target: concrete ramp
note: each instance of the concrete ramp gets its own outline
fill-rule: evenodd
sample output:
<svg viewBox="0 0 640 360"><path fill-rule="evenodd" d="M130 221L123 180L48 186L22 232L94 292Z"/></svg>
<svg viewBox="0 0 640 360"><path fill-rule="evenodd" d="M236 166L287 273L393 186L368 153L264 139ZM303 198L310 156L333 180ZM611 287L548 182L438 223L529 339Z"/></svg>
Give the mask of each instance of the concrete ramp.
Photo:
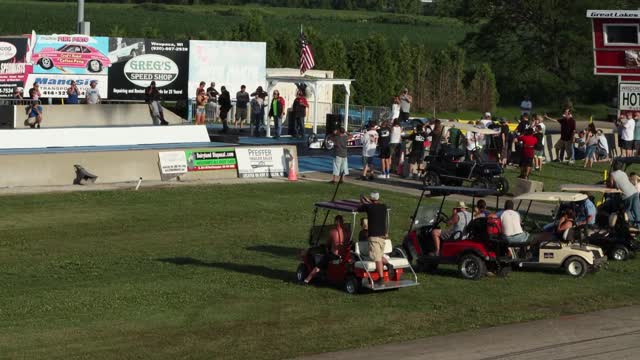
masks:
<svg viewBox="0 0 640 360"><path fill-rule="evenodd" d="M210 141L206 126L182 125L184 126L146 126L99 128L69 128L47 129L28 129L0 130L0 149L20 149L62 147L111 146L161 144L194 143L205 143Z"/></svg>
<svg viewBox="0 0 640 360"><path fill-rule="evenodd" d="M88 105L84 104L72 105L43 105L43 117L42 128L81 127L137 126L153 125L148 106L149 105L137 103L135 104L110 104ZM15 129L28 128L28 126L24 124L27 117L25 110L26 105L7 105L15 108L15 115L13 121ZM169 110L164 109L165 120L172 125L178 125L183 123L183 119ZM6 112L0 111L0 115Z"/></svg>

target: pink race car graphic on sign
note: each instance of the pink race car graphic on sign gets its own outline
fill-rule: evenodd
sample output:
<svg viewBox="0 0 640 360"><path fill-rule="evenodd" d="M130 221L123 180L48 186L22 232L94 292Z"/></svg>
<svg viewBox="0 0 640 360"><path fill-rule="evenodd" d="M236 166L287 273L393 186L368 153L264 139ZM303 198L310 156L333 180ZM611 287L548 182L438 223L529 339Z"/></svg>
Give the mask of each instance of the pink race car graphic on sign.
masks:
<svg viewBox="0 0 640 360"><path fill-rule="evenodd" d="M32 61L42 67L43 69L48 70L54 67L63 68L68 67L85 68L90 72L97 73L102 71L104 67L108 67L112 64L108 57L104 55L94 48L90 46L77 44L67 44L57 49L51 48L44 48L39 52L33 54Z"/></svg>

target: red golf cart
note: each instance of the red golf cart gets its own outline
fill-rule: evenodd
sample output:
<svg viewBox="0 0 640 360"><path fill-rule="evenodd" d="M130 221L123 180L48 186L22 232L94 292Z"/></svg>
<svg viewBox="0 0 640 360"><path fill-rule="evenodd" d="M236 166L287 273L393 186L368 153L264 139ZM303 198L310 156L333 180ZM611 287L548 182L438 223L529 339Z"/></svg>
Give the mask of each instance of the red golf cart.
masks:
<svg viewBox="0 0 640 360"><path fill-rule="evenodd" d="M342 213L345 220L344 228L348 235L348 245L338 259L328 262L327 268L318 274L313 281L323 281L340 286L349 294L356 294L365 288L373 291L395 289L418 285L417 276L402 249L393 247L390 239L386 239L384 252L388 262L392 265L392 269L384 268L384 283L380 285L373 283L380 278L375 268L375 263L368 258L368 241L357 242L357 231L360 202L356 200L337 200L335 201L319 202L314 205L314 216L309 238L310 247L304 254L296 272L297 281L302 283L309 273L315 266L326 252L326 244L331 226L326 224L331 213ZM319 222L318 215L324 218L324 222ZM387 224L389 224L389 211L387 211Z"/></svg>
<svg viewBox="0 0 640 360"><path fill-rule="evenodd" d="M499 200L499 193L494 189L488 189L445 186L425 186L419 200L412 219L412 223L403 244L410 261L414 263L419 271L435 272L440 264L456 264L462 277L471 280L477 280L485 276L488 271L500 276L506 276L510 272L512 259L510 255L508 244L499 236L499 225L496 220L484 217L472 219L467 226L464 232L455 233L447 240L441 239L440 254L436 256L432 231L442 223L448 222L449 218L442 210L446 198L450 195L464 195L472 197L472 210L475 206L476 197L495 196ZM429 191L428 196L443 196L439 207L433 206L422 206L422 200Z"/></svg>

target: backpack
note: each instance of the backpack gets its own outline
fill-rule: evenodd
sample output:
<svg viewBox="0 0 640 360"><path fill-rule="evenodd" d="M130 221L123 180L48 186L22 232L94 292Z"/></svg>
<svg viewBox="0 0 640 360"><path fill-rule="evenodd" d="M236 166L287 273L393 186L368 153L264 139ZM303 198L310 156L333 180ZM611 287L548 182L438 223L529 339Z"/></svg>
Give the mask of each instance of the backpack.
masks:
<svg viewBox="0 0 640 360"><path fill-rule="evenodd" d="M495 217L491 217L487 219L487 232L490 236L493 235L500 235L502 232L502 226L500 218Z"/></svg>

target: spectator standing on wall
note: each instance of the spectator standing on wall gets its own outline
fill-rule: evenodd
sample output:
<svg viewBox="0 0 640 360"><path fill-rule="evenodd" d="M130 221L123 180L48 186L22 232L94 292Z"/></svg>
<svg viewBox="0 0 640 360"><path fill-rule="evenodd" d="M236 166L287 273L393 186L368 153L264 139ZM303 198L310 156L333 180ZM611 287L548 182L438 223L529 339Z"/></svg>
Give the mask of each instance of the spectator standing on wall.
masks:
<svg viewBox="0 0 640 360"><path fill-rule="evenodd" d="M402 92L399 97L400 103L400 116L399 114L400 121L405 121L409 119L410 113L410 109L412 101L412 97L409 93L407 88L405 88Z"/></svg>
<svg viewBox="0 0 640 360"><path fill-rule="evenodd" d="M298 91L297 96L293 103L292 110L295 121L295 137L302 138L304 137L304 125L307 112L309 105L302 91Z"/></svg>
<svg viewBox="0 0 640 360"><path fill-rule="evenodd" d="M527 95L525 95L523 100L520 104L521 115L527 114L531 114L532 110L532 103L529 96Z"/></svg>
<svg viewBox="0 0 640 360"><path fill-rule="evenodd" d="M149 107L150 112L154 125L168 125L168 122L165 121L160 100L160 94L158 89L157 89L155 81L152 81L149 86L145 89L145 103L147 103Z"/></svg>
<svg viewBox="0 0 640 360"><path fill-rule="evenodd" d="M227 133L229 129L228 124L228 113L232 106L230 95L225 86L221 86L221 92L218 99L218 103L220 108L220 117L222 122L223 128L222 132Z"/></svg>
<svg viewBox="0 0 640 360"><path fill-rule="evenodd" d="M20 105L24 104L24 99L22 94L23 92L23 88L21 87L17 87L14 89L13 98L15 101L15 105Z"/></svg>
<svg viewBox="0 0 640 360"><path fill-rule="evenodd" d="M264 104L263 99L259 97L255 92L253 98L250 103L251 113L251 126L253 130L252 135L257 137L260 136L260 128L262 124L263 118L263 110Z"/></svg>
<svg viewBox="0 0 640 360"><path fill-rule="evenodd" d="M575 156L573 148L574 139L576 128L576 123L569 108L566 108L563 113L563 117L559 119L555 119L550 117L545 114L546 119L552 120L560 123L561 129L561 137L555 145L556 155L556 161L562 161L565 155L569 158L569 164L573 164L575 160Z"/></svg>
<svg viewBox="0 0 640 360"><path fill-rule="evenodd" d="M250 101L249 93L246 90L246 86L242 84L240 91L237 92L236 97L236 109L234 126L237 130L239 121L239 127L242 128L243 122L247 120L248 118L247 114L248 112L247 108Z"/></svg>
<svg viewBox="0 0 640 360"><path fill-rule="evenodd" d="M97 81L93 79L90 83L90 87L86 92L86 96L85 96L87 105L88 104L99 104L101 101L101 97L99 91L97 87Z"/></svg>
<svg viewBox="0 0 640 360"><path fill-rule="evenodd" d="M29 97L33 100L39 100L41 96L40 88L38 83L34 81L33 86L33 87L29 89Z"/></svg>
<svg viewBox="0 0 640 360"><path fill-rule="evenodd" d="M67 100L67 104L78 104L79 102L79 90L77 87L76 82L72 80L70 86L67 90L67 96L68 94Z"/></svg>
<svg viewBox="0 0 640 360"><path fill-rule="evenodd" d="M271 101L271 105L269 109L269 117L273 118L274 124L274 138L279 138L281 135L281 130L282 126L281 122L284 117L286 109L285 105L285 101L283 97L281 97L278 90L274 90L273 95Z"/></svg>
<svg viewBox="0 0 640 360"><path fill-rule="evenodd" d="M39 128L43 118L43 108L41 105L39 100L34 100L30 106L27 122L31 128Z"/></svg>
<svg viewBox="0 0 640 360"><path fill-rule="evenodd" d="M196 110L195 125L205 125L206 108L205 107L207 103L207 98L205 90L202 88L198 88L197 92L196 101Z"/></svg>

